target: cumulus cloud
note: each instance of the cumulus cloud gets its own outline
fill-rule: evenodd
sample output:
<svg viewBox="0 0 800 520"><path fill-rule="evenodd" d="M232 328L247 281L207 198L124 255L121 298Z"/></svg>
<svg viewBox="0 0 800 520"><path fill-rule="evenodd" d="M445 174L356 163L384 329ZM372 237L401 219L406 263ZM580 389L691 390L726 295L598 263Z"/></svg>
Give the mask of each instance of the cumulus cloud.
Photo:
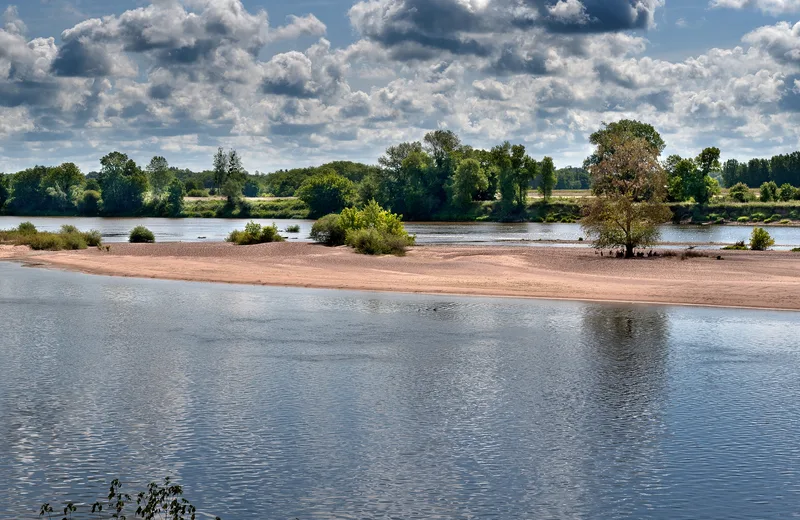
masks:
<svg viewBox="0 0 800 520"><path fill-rule="evenodd" d="M269 35L269 40L274 41L290 39L295 39L301 36L324 36L328 27L312 14L301 17L290 15L287 24L273 30Z"/></svg>
<svg viewBox="0 0 800 520"><path fill-rule="evenodd" d="M791 13L800 12L800 0L711 0L710 5L713 8L731 8L735 9L754 8L773 15L787 14Z"/></svg>

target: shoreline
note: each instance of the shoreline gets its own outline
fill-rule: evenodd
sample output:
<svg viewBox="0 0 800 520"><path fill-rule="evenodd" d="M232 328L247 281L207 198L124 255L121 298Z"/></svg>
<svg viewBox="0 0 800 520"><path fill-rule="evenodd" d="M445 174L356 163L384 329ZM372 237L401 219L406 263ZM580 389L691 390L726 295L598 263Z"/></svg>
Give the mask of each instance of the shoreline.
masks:
<svg viewBox="0 0 800 520"><path fill-rule="evenodd" d="M99 275L252 285L419 294L536 299L606 303L669 305L787 311L800 311L800 254L774 251L765 253L730 251L714 252L713 256L681 260L678 256L624 260L596 255L593 250L573 248L522 248L511 246L419 246L411 249L406 257L372 257L356 254L346 247L330 248L310 243L278 243L253 246L236 246L225 243L176 243L151 244L113 244L110 252L89 249L81 251L32 251L25 247L0 246L0 260L16 262L26 266L52 268ZM715 260L719 253L725 260Z"/></svg>

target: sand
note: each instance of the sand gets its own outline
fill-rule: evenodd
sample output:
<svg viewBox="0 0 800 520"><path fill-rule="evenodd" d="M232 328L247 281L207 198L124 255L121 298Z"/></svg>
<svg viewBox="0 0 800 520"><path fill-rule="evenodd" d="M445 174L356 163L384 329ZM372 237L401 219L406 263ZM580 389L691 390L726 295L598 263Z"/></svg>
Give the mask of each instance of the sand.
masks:
<svg viewBox="0 0 800 520"><path fill-rule="evenodd" d="M110 253L93 249L63 252L33 252L24 247L0 246L0 258L35 266L67 269L91 274L260 285L419 293L676 304L793 310L800 310L800 254L787 252L709 252L710 258L649 258L626 260L598 256L589 248L508 247L482 246L426 246L413 248L405 257L373 257L356 254L346 247L331 248L305 243L282 243L251 246L236 246L225 243L163 243L159 244L112 244Z"/></svg>

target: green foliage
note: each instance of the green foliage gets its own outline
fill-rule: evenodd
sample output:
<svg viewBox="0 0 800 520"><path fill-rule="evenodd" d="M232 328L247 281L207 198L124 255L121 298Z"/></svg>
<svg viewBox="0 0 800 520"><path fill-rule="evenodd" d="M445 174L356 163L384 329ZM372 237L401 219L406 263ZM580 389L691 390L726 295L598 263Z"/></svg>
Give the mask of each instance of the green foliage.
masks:
<svg viewBox="0 0 800 520"><path fill-rule="evenodd" d="M90 216L94 216L99 213L101 205L101 195L99 192L92 190L88 190L83 193L78 204L78 210L81 215Z"/></svg>
<svg viewBox="0 0 800 520"><path fill-rule="evenodd" d="M489 183L486 173L481 167L480 163L475 159L466 159L461 161L455 172L453 180L453 204L462 208L468 206L480 192L488 189Z"/></svg>
<svg viewBox="0 0 800 520"><path fill-rule="evenodd" d="M244 230L233 230L225 240L238 245L250 245L275 242L282 242L284 239L280 236L277 228L274 224L271 226L262 226L255 222L251 221L246 225Z"/></svg>
<svg viewBox="0 0 800 520"><path fill-rule="evenodd" d="M288 233L300 233L301 229L299 225L290 225L286 227L285 231Z"/></svg>
<svg viewBox="0 0 800 520"><path fill-rule="evenodd" d="M581 190L590 189L591 185L591 180L587 169L581 168L568 167L559 169L556 173L557 181L555 188L557 190Z"/></svg>
<svg viewBox="0 0 800 520"><path fill-rule="evenodd" d="M10 189L9 176L4 174L0 173L0 211L2 211L9 197L10 193Z"/></svg>
<svg viewBox="0 0 800 520"><path fill-rule="evenodd" d="M108 518L124 520L130 515L134 518L140 518L144 520L195 520L197 516L197 509L187 500L183 496L183 489L180 485L174 484L168 476L162 485L155 482L150 483L145 491L140 492L135 495L135 502L131 495L122 491L122 484L117 478L111 482L105 504L98 500L84 511L79 510L79 504L70 501L65 503L61 514L57 515L65 520L72 519L72 513L92 514L92 518ZM49 520L53 519L54 507L49 503L43 503L39 509L39 517L47 516ZM218 516L214 520L221 520Z"/></svg>
<svg viewBox="0 0 800 520"><path fill-rule="evenodd" d="M167 187L167 203L166 212L168 216L175 217L179 216L183 213L184 206L185 188L183 183L179 180L173 178Z"/></svg>
<svg viewBox="0 0 800 520"><path fill-rule="evenodd" d="M545 156L540 165L540 171L541 181L539 187L539 191L547 202L552 195L552 191L557 182L557 176L555 166L552 158Z"/></svg>
<svg viewBox="0 0 800 520"><path fill-rule="evenodd" d="M331 214L319 219L312 227L311 238L315 241L331 246L346 244L354 248L357 252L365 254L404 254L406 247L413 245L415 240L405 230L400 216L383 209L374 199L368 203L363 209L349 208L342 211L339 215Z"/></svg>
<svg viewBox="0 0 800 520"><path fill-rule="evenodd" d="M606 158L615 153L616 143L628 141L632 139L642 139L650 153L658 157L667 145L652 125L633 120L621 120L613 123L604 123L602 128L590 136L590 143L596 146L595 153L586 160L585 168L598 164Z"/></svg>
<svg viewBox="0 0 800 520"><path fill-rule="evenodd" d="M204 198L209 196L208 190L198 189L193 189L189 191L188 190L187 196L193 198Z"/></svg>
<svg viewBox="0 0 800 520"><path fill-rule="evenodd" d="M153 194L154 198L159 199L165 195L168 188L175 178L175 174L170 168L166 159L161 156L154 156L146 168L146 172L150 187Z"/></svg>
<svg viewBox="0 0 800 520"><path fill-rule="evenodd" d="M329 214L319 219L314 223L309 237L316 242L321 243L327 246L340 246L345 244L347 232L343 225L340 215L336 214Z"/></svg>
<svg viewBox="0 0 800 520"><path fill-rule="evenodd" d="M737 219L737 222L744 223L748 222L751 219L747 216L742 216Z"/></svg>
<svg viewBox="0 0 800 520"><path fill-rule="evenodd" d="M155 238L154 234L150 230L143 226L137 226L132 229L129 235L129 243L155 243Z"/></svg>
<svg viewBox="0 0 800 520"><path fill-rule="evenodd" d="M760 202L769 202L778 200L778 188L777 184L773 181L769 181L762 184L760 188Z"/></svg>
<svg viewBox="0 0 800 520"><path fill-rule="evenodd" d="M117 152L112 152L101 159L102 168L98 178L102 190L103 212L110 215L128 215L136 213L143 208L145 194L148 188L147 176L137 165L124 154Z"/></svg>
<svg viewBox="0 0 800 520"><path fill-rule="evenodd" d="M751 192L749 187L745 184L740 182L732 186L729 190L729 197L733 200L737 202L744 203L751 201L753 198L752 192Z"/></svg>
<svg viewBox="0 0 800 520"><path fill-rule="evenodd" d="M796 198L798 190L795 189L791 184L785 183L779 188L777 200L787 202L792 200Z"/></svg>
<svg viewBox="0 0 800 520"><path fill-rule="evenodd" d="M726 246L721 249L725 250L747 250L748 248L743 240L737 242L733 245Z"/></svg>
<svg viewBox="0 0 800 520"><path fill-rule="evenodd" d="M319 216L340 211L349 205L355 202L356 191L352 182L346 178L332 172L313 176L306 180L297 191L297 197L308 205L312 216Z"/></svg>
<svg viewBox="0 0 800 520"><path fill-rule="evenodd" d="M765 229L758 227L753 229L750 239L750 248L755 251L764 251L771 247L775 244L775 241Z"/></svg>
<svg viewBox="0 0 800 520"><path fill-rule="evenodd" d="M103 243L99 231L80 232L74 225L63 225L58 232L39 232L31 222L24 222L14 230L0 231L0 243L9 243L20 246L25 245L34 250L52 250L50 251L85 249L89 246L97 246Z"/></svg>
<svg viewBox="0 0 800 520"><path fill-rule="evenodd" d="M20 234L24 235L37 233L38 231L34 224L29 221L27 221L19 224L17 230Z"/></svg>

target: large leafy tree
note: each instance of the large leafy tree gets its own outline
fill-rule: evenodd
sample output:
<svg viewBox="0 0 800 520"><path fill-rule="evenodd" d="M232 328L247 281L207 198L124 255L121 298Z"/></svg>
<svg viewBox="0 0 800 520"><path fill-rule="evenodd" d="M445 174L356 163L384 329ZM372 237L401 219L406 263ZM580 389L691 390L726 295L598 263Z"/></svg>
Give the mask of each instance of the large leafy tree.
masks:
<svg viewBox="0 0 800 520"><path fill-rule="evenodd" d="M9 197L10 193L9 176L8 176L0 172L0 211L2 211Z"/></svg>
<svg viewBox="0 0 800 520"><path fill-rule="evenodd" d="M660 237L658 226L670 218L671 213L663 203L666 193L666 174L658 159L661 148L654 146L649 140L622 130L618 135L607 137L599 144L595 155L602 158L599 162L589 165L597 198L586 206L582 225L587 234L592 237L596 248L623 247L627 258L633 257L635 248L653 245Z"/></svg>
<svg viewBox="0 0 800 520"><path fill-rule="evenodd" d="M480 192L486 190L489 184L486 172L482 169L479 160L469 158L461 161L454 175L453 184L453 202L458 207L467 207L475 198Z"/></svg>
<svg viewBox="0 0 800 520"><path fill-rule="evenodd" d="M219 192L227 180L228 172L228 156L222 147L220 147L215 154L213 160L213 180L214 188Z"/></svg>
<svg viewBox="0 0 800 520"><path fill-rule="evenodd" d="M66 211L75 208L83 193L83 187L87 180L78 167L73 163L63 163L61 165L47 169L47 172L42 181L43 187L48 198L49 205L54 209L61 211Z"/></svg>
<svg viewBox="0 0 800 520"><path fill-rule="evenodd" d="M160 199L165 195L170 184L175 177L174 173L170 168L167 160L161 156L154 156L147 166L146 171L152 194L156 199Z"/></svg>
<svg viewBox="0 0 800 520"><path fill-rule="evenodd" d="M35 166L35 167L24 170L14 174L10 182L12 199L9 201L9 205L12 210L17 212L24 211L41 211L47 207L47 197L43 182L48 172L47 168L43 166Z"/></svg>
<svg viewBox="0 0 800 520"><path fill-rule="evenodd" d="M355 188L352 181L331 171L317 175L306 180L297 191L297 197L309 206L312 217L319 217L329 214L339 212L353 203L355 199Z"/></svg>
<svg viewBox="0 0 800 520"><path fill-rule="evenodd" d="M129 159L127 155L116 151L104 156L101 160L101 170L97 178L101 188L104 212L113 215L123 215L132 214L142 209L145 194L148 189L148 180L146 175L133 160Z"/></svg>
<svg viewBox="0 0 800 520"><path fill-rule="evenodd" d="M628 142L633 139L641 139L649 152L657 157L662 153L666 146L665 142L659 133L652 125L638 121L626 119L611 123L603 123L603 127L590 135L590 143L596 146L596 150L585 162L585 168L598 164L605 159L614 154L616 144Z"/></svg>
<svg viewBox="0 0 800 520"><path fill-rule="evenodd" d="M541 181L539 185L539 192L547 202L551 198L552 192L558 181L556 170L552 157L544 157L540 165L540 173Z"/></svg>

